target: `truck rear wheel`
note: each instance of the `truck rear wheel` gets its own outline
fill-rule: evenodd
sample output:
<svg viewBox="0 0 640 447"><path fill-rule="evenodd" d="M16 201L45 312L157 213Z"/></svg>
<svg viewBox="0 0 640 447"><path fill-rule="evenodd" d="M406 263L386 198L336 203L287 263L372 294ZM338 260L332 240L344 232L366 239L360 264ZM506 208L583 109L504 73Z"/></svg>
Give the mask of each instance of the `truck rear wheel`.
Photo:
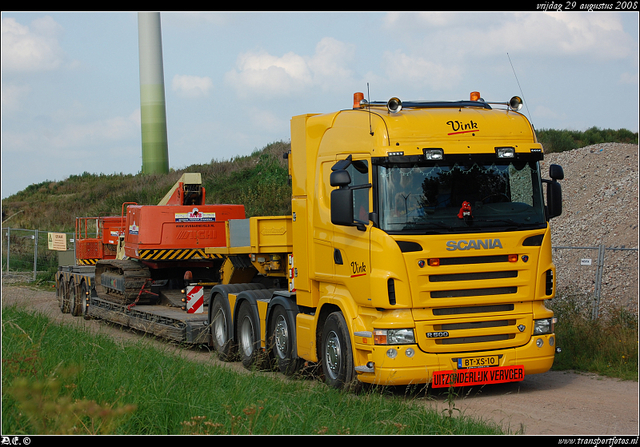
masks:
<svg viewBox="0 0 640 447"><path fill-rule="evenodd" d="M335 312L330 314L325 322L322 333L320 354L321 356L321 363L326 384L334 388L339 389L346 388L353 382L355 375L351 345L347 324L341 312Z"/></svg>
<svg viewBox="0 0 640 447"><path fill-rule="evenodd" d="M259 364L260 352L259 323L248 301L243 301L240 305L237 320L237 337L240 355L243 366L248 369L260 368L262 366Z"/></svg>
<svg viewBox="0 0 640 447"><path fill-rule="evenodd" d="M232 338L232 331L230 317L225 310L223 303L223 298L217 293L213 298L211 305L211 327L212 343L221 361L231 361L235 351Z"/></svg>
<svg viewBox="0 0 640 447"><path fill-rule="evenodd" d="M291 318L283 306L277 305L273 310L270 325L269 325L271 332L269 339L269 351L273 361L280 372L288 376L295 374L300 368L303 360L295 356L293 347L296 341L293 337L293 330L295 322L291 321Z"/></svg>

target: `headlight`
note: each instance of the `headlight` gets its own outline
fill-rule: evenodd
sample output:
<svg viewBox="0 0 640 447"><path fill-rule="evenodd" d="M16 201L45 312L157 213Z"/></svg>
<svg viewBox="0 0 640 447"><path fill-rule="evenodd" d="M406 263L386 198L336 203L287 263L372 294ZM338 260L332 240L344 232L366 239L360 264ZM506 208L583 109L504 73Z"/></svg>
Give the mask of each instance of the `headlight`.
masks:
<svg viewBox="0 0 640 447"><path fill-rule="evenodd" d="M538 320L534 320L534 335L539 335L553 333L555 329L555 323L557 322L557 318L553 317L553 318L542 319Z"/></svg>
<svg viewBox="0 0 640 447"><path fill-rule="evenodd" d="M434 161L435 160L443 160L444 156L443 149L439 148L426 148L422 150L426 160Z"/></svg>
<svg viewBox="0 0 640 447"><path fill-rule="evenodd" d="M495 149L497 158L514 158L515 156L515 149L512 147L496 147Z"/></svg>
<svg viewBox="0 0 640 447"><path fill-rule="evenodd" d="M413 344L415 343L414 333L412 328L406 329L374 329L374 343L378 345L390 345Z"/></svg>

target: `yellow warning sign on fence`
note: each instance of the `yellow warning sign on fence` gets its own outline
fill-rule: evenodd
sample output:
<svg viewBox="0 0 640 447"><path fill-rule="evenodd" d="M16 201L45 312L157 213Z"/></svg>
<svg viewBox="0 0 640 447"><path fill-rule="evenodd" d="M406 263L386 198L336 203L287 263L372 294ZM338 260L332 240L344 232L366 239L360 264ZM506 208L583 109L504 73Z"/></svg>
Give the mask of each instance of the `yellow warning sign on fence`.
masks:
<svg viewBox="0 0 640 447"><path fill-rule="evenodd" d="M49 250L54 250L65 251L67 250L66 237L66 233L54 233L48 232L48 246Z"/></svg>

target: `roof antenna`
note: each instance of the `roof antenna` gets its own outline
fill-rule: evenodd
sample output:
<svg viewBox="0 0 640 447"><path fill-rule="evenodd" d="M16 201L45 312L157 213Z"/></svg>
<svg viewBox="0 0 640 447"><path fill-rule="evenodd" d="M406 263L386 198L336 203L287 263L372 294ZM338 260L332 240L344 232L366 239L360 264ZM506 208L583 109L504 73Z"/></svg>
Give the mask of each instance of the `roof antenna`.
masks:
<svg viewBox="0 0 640 447"><path fill-rule="evenodd" d="M372 132L371 118L370 101L370 97L369 84L367 81L367 108L369 113L369 117L370 135L373 136L374 134L373 130Z"/></svg>
<svg viewBox="0 0 640 447"><path fill-rule="evenodd" d="M533 120L532 116L528 107L528 104L524 97L524 95L518 79L514 68L509 55L507 51L507 55L512 69L518 85L522 97L530 117L532 122Z"/></svg>

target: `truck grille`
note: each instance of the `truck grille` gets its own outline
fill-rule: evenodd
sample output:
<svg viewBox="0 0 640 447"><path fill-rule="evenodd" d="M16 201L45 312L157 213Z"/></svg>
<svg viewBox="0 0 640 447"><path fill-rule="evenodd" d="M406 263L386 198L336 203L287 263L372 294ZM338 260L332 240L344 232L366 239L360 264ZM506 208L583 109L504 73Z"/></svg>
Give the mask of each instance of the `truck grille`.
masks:
<svg viewBox="0 0 640 447"><path fill-rule="evenodd" d="M468 314L488 312L505 312L514 310L514 304L503 304L505 305L481 306L455 307L453 308L441 308L433 309L433 315L441 316L445 315Z"/></svg>
<svg viewBox="0 0 640 447"><path fill-rule="evenodd" d="M413 309L416 322L416 336L421 349L427 352L464 352L507 348L526 344L530 337L532 322L532 304L531 267L535 261L531 258L526 265L520 259L516 262L509 262L509 255L479 256L440 258L440 264L436 267L426 266L415 270L417 280L413 295L418 298L414 305L423 309Z"/></svg>

